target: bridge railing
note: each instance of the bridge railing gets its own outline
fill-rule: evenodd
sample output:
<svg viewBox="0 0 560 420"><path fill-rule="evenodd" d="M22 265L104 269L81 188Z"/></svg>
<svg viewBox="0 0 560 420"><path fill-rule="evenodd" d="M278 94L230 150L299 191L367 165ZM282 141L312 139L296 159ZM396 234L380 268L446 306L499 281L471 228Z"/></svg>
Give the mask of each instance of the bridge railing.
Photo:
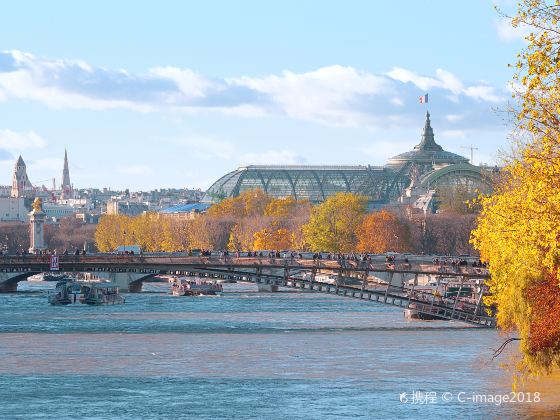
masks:
<svg viewBox="0 0 560 420"><path fill-rule="evenodd" d="M192 265L196 264L212 266L218 265L227 266L256 266L289 267L378 272L422 272L426 274L457 275L463 274L473 276L489 277L489 271L482 267L435 265L427 261L423 263L416 262L392 263L359 261L344 259L320 259L285 257L286 258L261 257L211 256L156 256L137 254L122 255L108 254L92 254L88 255L58 255L59 264L72 263L78 263L126 265L135 264L181 264ZM0 264L5 265L32 264L49 264L51 260L51 255L34 255L29 254L20 256L3 256L0 260Z"/></svg>

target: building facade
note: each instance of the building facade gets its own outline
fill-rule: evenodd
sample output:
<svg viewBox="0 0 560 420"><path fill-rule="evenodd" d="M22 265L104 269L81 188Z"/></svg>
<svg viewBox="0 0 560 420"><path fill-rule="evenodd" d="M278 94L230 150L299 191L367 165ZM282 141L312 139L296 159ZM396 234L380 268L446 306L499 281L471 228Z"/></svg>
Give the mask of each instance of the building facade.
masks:
<svg viewBox="0 0 560 420"><path fill-rule="evenodd" d="M26 205L26 199L22 197L0 197L0 221L14 221L25 222L29 220L29 209Z"/></svg>

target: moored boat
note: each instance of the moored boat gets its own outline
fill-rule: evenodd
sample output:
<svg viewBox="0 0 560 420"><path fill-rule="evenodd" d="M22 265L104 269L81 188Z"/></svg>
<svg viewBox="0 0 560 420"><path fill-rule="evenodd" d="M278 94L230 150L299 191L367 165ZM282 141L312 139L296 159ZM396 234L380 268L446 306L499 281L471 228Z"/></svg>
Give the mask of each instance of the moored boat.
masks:
<svg viewBox="0 0 560 420"><path fill-rule="evenodd" d="M83 286L84 290L84 298L82 303L90 305L108 305L121 304L125 303L125 299L119 293L119 288L117 284L113 283L107 283L100 282L96 283L91 283Z"/></svg>
<svg viewBox="0 0 560 420"><path fill-rule="evenodd" d="M224 291L222 285L216 282L211 282L196 280L195 281L189 280L183 280L172 283L172 294L175 296L188 296L211 295L215 295Z"/></svg>
<svg viewBox="0 0 560 420"><path fill-rule="evenodd" d="M48 300L51 305L89 304L90 305L106 305L121 304L126 301L119 293L118 285L114 283L94 282L80 282L69 280L64 280L57 283L53 292L49 293Z"/></svg>
<svg viewBox="0 0 560 420"><path fill-rule="evenodd" d="M72 281L71 279L66 279L58 282L57 283L53 292L49 293L48 300L51 305L68 305L72 304L81 303L83 299L83 291L82 286L80 283Z"/></svg>

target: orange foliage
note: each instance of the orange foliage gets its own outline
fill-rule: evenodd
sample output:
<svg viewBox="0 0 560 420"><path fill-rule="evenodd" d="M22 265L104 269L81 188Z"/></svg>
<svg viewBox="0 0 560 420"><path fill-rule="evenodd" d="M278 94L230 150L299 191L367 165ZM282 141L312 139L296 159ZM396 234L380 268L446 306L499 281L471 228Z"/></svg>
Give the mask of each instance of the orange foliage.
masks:
<svg viewBox="0 0 560 420"><path fill-rule="evenodd" d="M357 248L358 252L379 253L383 253L388 251L403 252L410 251L410 234L408 226L399 220L396 215L386 210L381 211L368 214L363 220L356 230L356 234L358 239Z"/></svg>
<svg viewBox="0 0 560 420"><path fill-rule="evenodd" d="M531 310L528 346L529 352L534 353L545 350L560 351L560 290L558 286L555 274L547 274L544 280L540 281L529 286L527 292L527 297Z"/></svg>

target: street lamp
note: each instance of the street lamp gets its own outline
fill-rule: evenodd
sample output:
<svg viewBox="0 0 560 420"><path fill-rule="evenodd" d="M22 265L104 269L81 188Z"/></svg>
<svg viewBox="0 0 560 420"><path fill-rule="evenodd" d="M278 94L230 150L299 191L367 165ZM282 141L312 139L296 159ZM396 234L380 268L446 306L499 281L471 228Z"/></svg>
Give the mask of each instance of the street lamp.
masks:
<svg viewBox="0 0 560 420"><path fill-rule="evenodd" d="M266 251L267 249L267 240L269 232L268 233L267 229L264 229L264 247Z"/></svg>
<svg viewBox="0 0 560 420"><path fill-rule="evenodd" d="M127 235L126 231L123 231L124 240L123 243L124 249L124 253L126 253L126 233Z"/></svg>

